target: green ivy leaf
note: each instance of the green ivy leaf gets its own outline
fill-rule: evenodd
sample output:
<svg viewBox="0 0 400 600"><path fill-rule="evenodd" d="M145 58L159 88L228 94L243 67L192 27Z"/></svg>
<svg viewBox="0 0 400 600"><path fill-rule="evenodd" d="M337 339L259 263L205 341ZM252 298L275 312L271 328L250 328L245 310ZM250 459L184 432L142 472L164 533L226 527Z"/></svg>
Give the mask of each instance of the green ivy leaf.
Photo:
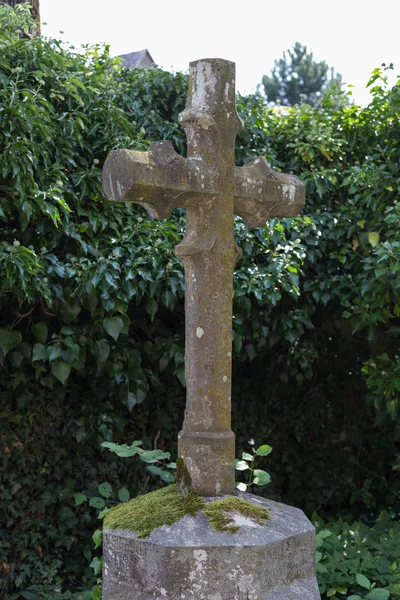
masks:
<svg viewBox="0 0 400 600"><path fill-rule="evenodd" d="M4 328L0 328L0 347L5 357L8 352L16 347L20 344L22 340L22 336L20 332L15 330L12 330Z"/></svg>
<svg viewBox="0 0 400 600"><path fill-rule="evenodd" d="M63 384L65 383L65 382L68 378L71 372L71 364L61 361L56 361L58 362L53 362L51 365L51 370L54 376Z"/></svg>
<svg viewBox="0 0 400 600"><path fill-rule="evenodd" d="M58 359L61 355L61 348L59 343L55 343L48 347L47 354L50 361L54 361Z"/></svg>
<svg viewBox="0 0 400 600"><path fill-rule="evenodd" d="M94 557L89 566L93 569L96 576L100 574L102 570L102 561L98 557Z"/></svg>
<svg viewBox="0 0 400 600"><path fill-rule="evenodd" d="M101 340L96 340L93 347L93 352L94 356L98 359L100 363L105 363L110 353L110 347L108 343L105 339L99 339Z"/></svg>
<svg viewBox="0 0 400 600"><path fill-rule="evenodd" d="M46 347L42 345L44 344L38 343L36 343L33 348L32 359L34 361L47 360L48 356L47 354Z"/></svg>
<svg viewBox="0 0 400 600"><path fill-rule="evenodd" d="M48 328L46 323L44 322L40 322L32 326L32 332L35 337L38 341L39 342L43 344L46 344L47 339L48 335Z"/></svg>
<svg viewBox="0 0 400 600"><path fill-rule="evenodd" d="M82 504L88 500L87 496L85 494L81 493L74 493L73 495L76 507Z"/></svg>
<svg viewBox="0 0 400 600"><path fill-rule="evenodd" d="M100 529L96 529L92 536L92 539L95 545L95 549L99 548L101 546L102 540L102 530Z"/></svg>
<svg viewBox="0 0 400 600"><path fill-rule="evenodd" d="M153 298L151 298L147 301L146 305L146 309L148 313L150 316L151 321L153 321L157 312L158 308L158 304L156 300Z"/></svg>
<svg viewBox="0 0 400 600"><path fill-rule="evenodd" d="M103 319L103 326L107 333L117 342L119 336L121 332L124 327L124 323L122 319L116 316L116 317L107 318Z"/></svg>
<svg viewBox="0 0 400 600"><path fill-rule="evenodd" d="M61 329L60 333L65 336L71 335L75 332L72 329L66 326L63 326Z"/></svg>

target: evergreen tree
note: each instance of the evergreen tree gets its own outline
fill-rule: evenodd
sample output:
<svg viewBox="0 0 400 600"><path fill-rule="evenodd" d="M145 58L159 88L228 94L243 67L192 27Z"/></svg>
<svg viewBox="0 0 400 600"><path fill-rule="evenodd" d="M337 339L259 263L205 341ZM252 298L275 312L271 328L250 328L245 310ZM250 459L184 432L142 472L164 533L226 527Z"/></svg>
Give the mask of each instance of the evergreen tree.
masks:
<svg viewBox="0 0 400 600"><path fill-rule="evenodd" d="M340 74L335 73L334 69L329 67L325 61L315 62L312 53L307 51L307 47L296 41L294 48L283 53L283 57L275 61L274 66L271 71L271 75L264 75L261 83L269 103L279 103L285 106L292 106L302 101L316 107L326 93L335 89L340 90L342 79Z"/></svg>

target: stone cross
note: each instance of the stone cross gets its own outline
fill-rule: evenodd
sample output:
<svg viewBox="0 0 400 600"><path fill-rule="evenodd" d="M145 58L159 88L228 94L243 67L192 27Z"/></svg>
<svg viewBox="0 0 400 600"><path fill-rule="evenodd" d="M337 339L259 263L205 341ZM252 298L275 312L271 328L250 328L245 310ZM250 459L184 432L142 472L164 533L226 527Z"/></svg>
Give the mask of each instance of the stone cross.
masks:
<svg viewBox="0 0 400 600"><path fill-rule="evenodd" d="M186 109L178 116L187 137L187 158L178 155L169 141L153 143L148 152L118 150L110 153L104 166L103 187L109 199L136 203L144 206L151 218L166 218L177 206L186 208L186 232L183 240L176 248L176 255L182 260L185 270L185 365L187 396L184 423L178 442L178 453L190 474L192 488L204 496L218 496L234 492L234 470L235 444L231 424L232 300L233 268L241 253L233 237L233 214L239 215L248 227L263 226L270 217L291 217L297 215L304 204L304 185L294 176L273 172L264 157L249 159L243 167L234 167L235 137L244 126L236 111L235 96L235 64L221 59L205 59L190 63L188 99Z"/></svg>

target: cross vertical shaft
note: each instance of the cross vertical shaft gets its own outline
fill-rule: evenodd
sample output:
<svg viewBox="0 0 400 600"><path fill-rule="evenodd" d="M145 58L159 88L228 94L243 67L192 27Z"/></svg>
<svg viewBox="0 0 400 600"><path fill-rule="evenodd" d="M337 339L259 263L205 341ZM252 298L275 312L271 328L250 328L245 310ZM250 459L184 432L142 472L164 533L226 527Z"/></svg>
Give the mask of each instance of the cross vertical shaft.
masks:
<svg viewBox="0 0 400 600"><path fill-rule="evenodd" d="M178 443L178 455L183 459L192 479L192 487L206 497L234 492L234 466L235 450L234 435L231 429L231 360L232 338L232 290L233 268L240 253L233 236L234 191L234 141L241 124L235 108L235 65L226 61L215 60L190 63L189 91L186 109L179 117L186 134L188 143L188 159L206 165L215 172L220 183L218 193L187 208L185 238L175 251L185 266L185 302L186 328L185 361L187 392L185 419Z"/></svg>

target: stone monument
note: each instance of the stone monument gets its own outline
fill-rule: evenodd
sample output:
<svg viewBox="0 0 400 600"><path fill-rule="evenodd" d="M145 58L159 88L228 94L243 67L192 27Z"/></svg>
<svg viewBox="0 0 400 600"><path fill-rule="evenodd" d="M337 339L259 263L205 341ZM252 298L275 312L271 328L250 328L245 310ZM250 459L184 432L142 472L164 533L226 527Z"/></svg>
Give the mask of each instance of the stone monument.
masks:
<svg viewBox="0 0 400 600"><path fill-rule="evenodd" d="M178 155L169 141L153 143L147 153L128 150L111 151L104 166L103 187L110 200L139 203L154 218L166 218L176 206L186 208L186 234L175 250L185 267L185 307L186 323L185 362L187 397L184 424L178 440L178 456L188 474L190 488L206 499L235 495L234 474L235 447L231 421L232 284L234 266L241 254L232 234L233 215L238 214L249 227L263 226L269 218L295 216L304 204L304 186L297 177L274 172L263 157L248 160L243 167L234 167L234 144L236 136L243 126L235 106L235 64L221 59L204 59L190 64L188 101L179 118L187 137L187 159ZM138 539L135 532L104 529L103 600L316 600L320 598L315 577L315 531L303 513L297 509L245 494L251 504L268 507L271 518L262 525L247 518L232 515L233 522L241 525L236 533L217 532L212 529L203 513L185 517L178 522L155 530L145 539Z"/></svg>

